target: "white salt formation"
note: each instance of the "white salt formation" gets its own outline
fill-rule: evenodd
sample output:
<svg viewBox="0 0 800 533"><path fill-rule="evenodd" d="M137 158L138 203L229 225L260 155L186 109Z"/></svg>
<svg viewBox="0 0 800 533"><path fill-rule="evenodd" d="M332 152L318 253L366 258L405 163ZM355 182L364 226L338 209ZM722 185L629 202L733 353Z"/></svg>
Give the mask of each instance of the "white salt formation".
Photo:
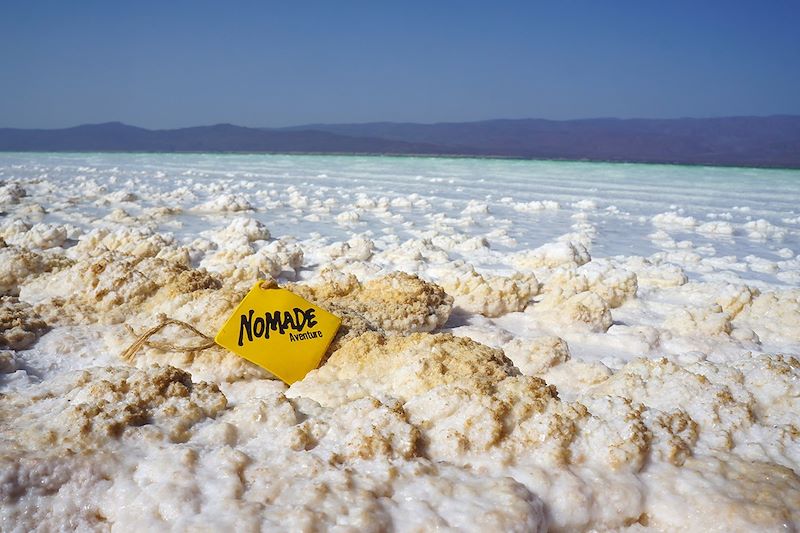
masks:
<svg viewBox="0 0 800 533"><path fill-rule="evenodd" d="M573 163L273 156L151 156L101 155L26 155L0 154L0 526L1 530L181 530L528 531L772 531L800 529L800 178L797 172ZM140 334L168 317L187 322L212 337L258 278L276 282L343 318L322 365L290 387L220 346L194 351L199 339L172 325L151 338L129 362L119 356ZM614 197L602 192L613 178Z"/></svg>

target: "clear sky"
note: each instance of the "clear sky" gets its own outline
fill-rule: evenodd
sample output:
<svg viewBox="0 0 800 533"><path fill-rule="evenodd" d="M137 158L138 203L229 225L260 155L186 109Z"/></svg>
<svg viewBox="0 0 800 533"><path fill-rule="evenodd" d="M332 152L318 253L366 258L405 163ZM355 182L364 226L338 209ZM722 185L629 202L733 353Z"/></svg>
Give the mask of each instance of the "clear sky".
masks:
<svg viewBox="0 0 800 533"><path fill-rule="evenodd" d="M250 126L277 126L321 122L406 121L427 122L533 117L556 119L600 117L655 117L800 114L800 1L609 0L529 2L411 1L180 1L0 0L0 126L49 128L116 120L153 129L226 122Z"/></svg>

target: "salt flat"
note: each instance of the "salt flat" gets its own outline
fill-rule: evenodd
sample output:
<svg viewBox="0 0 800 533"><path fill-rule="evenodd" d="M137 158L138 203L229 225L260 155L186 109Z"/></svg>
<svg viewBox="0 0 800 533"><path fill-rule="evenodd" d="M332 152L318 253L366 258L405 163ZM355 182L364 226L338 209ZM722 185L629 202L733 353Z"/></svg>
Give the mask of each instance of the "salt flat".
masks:
<svg viewBox="0 0 800 533"><path fill-rule="evenodd" d="M0 154L0 295L0 393L2 530L77 528L105 529L303 529L347 527L363 530L451 528L473 530L724 530L797 528L800 517L800 171L508 160L331 156L111 154ZM189 354L146 348L129 364L119 354L163 312L213 335L257 278L271 278L344 318L344 327L326 364L289 388L222 347ZM176 330L163 338L191 343Z"/></svg>

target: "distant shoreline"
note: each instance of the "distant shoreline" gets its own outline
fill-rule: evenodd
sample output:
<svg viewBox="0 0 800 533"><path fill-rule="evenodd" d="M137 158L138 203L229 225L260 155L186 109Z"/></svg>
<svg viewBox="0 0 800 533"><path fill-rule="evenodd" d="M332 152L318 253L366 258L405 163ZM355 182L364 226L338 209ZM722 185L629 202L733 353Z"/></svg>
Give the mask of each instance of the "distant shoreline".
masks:
<svg viewBox="0 0 800 533"><path fill-rule="evenodd" d="M735 169L800 171L800 166L785 166L725 164L691 163L655 161L610 160L590 159L544 158L495 155L443 154L379 153L335 152L310 152L236 151L155 151L111 150L65 150L61 151L47 150L0 150L0 154L59 154L68 155L113 154L136 155L246 155L290 156L341 157L409 158L424 159L462 159L535 162L574 163L620 165L642 165L697 168L726 168Z"/></svg>
<svg viewBox="0 0 800 533"><path fill-rule="evenodd" d="M778 115L766 117L732 117L697 119L597 119L558 121L535 119L491 120L478 122L422 124L406 123L314 124L287 128L255 128L224 124L161 130L152 130L114 122L51 130L0 128L0 152L191 153L277 154L478 158L485 159L569 161L756 168L800 169L800 116Z"/></svg>

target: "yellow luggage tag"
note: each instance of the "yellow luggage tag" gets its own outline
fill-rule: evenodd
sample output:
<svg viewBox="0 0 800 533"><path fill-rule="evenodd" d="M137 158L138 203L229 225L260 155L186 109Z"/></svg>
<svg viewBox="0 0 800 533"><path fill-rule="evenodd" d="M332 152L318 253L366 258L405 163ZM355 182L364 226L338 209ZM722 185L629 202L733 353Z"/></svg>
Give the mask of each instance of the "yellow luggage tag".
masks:
<svg viewBox="0 0 800 533"><path fill-rule="evenodd" d="M288 384L303 379L308 372L316 368L341 324L341 319L286 289L274 288L267 289L261 288L262 282L258 282L246 295L216 335L214 342L264 368Z"/></svg>

